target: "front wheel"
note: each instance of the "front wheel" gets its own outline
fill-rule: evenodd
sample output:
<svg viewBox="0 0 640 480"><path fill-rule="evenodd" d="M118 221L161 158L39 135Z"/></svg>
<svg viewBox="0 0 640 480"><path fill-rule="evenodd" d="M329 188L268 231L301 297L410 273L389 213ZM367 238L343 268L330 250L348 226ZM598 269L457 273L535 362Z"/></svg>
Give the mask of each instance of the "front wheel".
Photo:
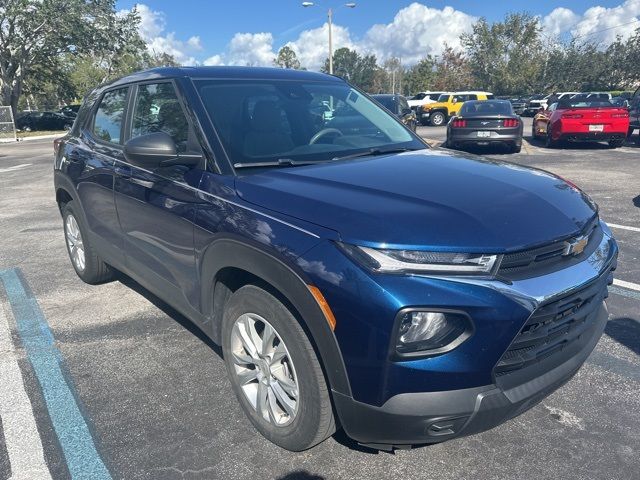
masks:
<svg viewBox="0 0 640 480"><path fill-rule="evenodd" d="M335 423L327 385L320 365L310 341L296 318L288 308L270 293L254 285L248 285L236 291L225 306L222 336L223 355L233 390L244 412L257 430L266 438L287 450L296 451L305 450L323 441L335 431Z"/></svg>
<svg viewBox="0 0 640 480"><path fill-rule="evenodd" d="M444 113L440 112L434 112L430 117L430 122L432 126L441 126L445 123L446 119Z"/></svg>

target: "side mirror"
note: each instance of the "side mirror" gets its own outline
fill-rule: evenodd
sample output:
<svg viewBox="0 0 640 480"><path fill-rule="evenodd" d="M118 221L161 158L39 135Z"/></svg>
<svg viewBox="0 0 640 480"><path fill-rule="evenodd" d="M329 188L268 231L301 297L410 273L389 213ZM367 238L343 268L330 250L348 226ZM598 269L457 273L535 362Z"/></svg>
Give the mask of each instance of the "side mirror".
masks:
<svg viewBox="0 0 640 480"><path fill-rule="evenodd" d="M135 137L129 140L125 143L123 152L127 161L134 165L142 168L153 169L162 166L163 162L175 160L177 157L177 149L174 141L169 135L163 132L155 132Z"/></svg>

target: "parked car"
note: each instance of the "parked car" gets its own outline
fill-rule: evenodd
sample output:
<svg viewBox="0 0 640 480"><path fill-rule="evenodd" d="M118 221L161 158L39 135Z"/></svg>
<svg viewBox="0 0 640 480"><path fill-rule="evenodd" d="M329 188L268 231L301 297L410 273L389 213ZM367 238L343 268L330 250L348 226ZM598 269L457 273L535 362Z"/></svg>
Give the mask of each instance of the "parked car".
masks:
<svg viewBox="0 0 640 480"><path fill-rule="evenodd" d="M592 200L576 186L542 170L432 148L364 94L337 77L307 71L238 67L159 68L128 76L96 89L86 98L71 132L55 142L54 181L69 257L78 277L91 284L109 281L118 269L197 324L222 350L231 386L244 412L260 434L288 450L303 450L323 441L339 426L354 440L381 450L440 441L485 430L525 411L571 378L597 344L609 317L604 302L619 248ZM309 110L328 97L336 114L319 126Z"/></svg>
<svg viewBox="0 0 640 480"><path fill-rule="evenodd" d="M611 98L610 102L615 106L620 107L629 108L630 104L628 99L624 98L625 97L617 96L619 97L615 97Z"/></svg>
<svg viewBox="0 0 640 480"><path fill-rule="evenodd" d="M523 97L515 97L517 98L513 98L509 99L510 102L512 106L513 110L516 115L521 115L524 111L527 105L527 99Z"/></svg>
<svg viewBox="0 0 640 480"><path fill-rule="evenodd" d="M72 104L74 105L68 105L60 109L58 113L62 114L66 117L73 119L77 116L77 113L81 105L77 104Z"/></svg>
<svg viewBox="0 0 640 480"><path fill-rule="evenodd" d="M533 116L537 114L541 109L546 109L548 105L556 102L564 98L569 98L579 93L580 92L559 92L557 93L553 93L539 99L533 99L529 101L526 109L523 114Z"/></svg>
<svg viewBox="0 0 640 480"><path fill-rule="evenodd" d="M415 110L422 105L431 103L435 103L441 95L448 93L446 92L436 92L427 91L423 92L419 92L408 99L409 106L414 110Z"/></svg>
<svg viewBox="0 0 640 480"><path fill-rule="evenodd" d="M521 119L513 110L512 104L506 100L489 100L485 101L469 101L465 102L457 115L451 118L447 126L447 135L445 144L446 148L457 148L482 145L495 145L500 144L506 146L511 152L516 153L521 152L523 125Z"/></svg>
<svg viewBox="0 0 640 480"><path fill-rule="evenodd" d="M31 111L29 112L24 112L18 115L15 121L16 129L26 131L47 130L58 131L71 129L73 123L73 119L68 118L56 112L52 112L46 111L42 112L36 111Z"/></svg>
<svg viewBox="0 0 640 480"><path fill-rule="evenodd" d="M525 108L521 114L522 116L531 117L535 116L540 110L542 103L541 101L545 98L545 95L539 94L530 96L527 100Z"/></svg>
<svg viewBox="0 0 640 480"><path fill-rule="evenodd" d="M417 125L417 118L415 112L410 108L406 99L404 96L396 94L377 94L371 96L400 119L402 123L408 127L411 130L415 132Z"/></svg>
<svg viewBox="0 0 640 480"><path fill-rule="evenodd" d="M465 101L474 100L485 100L494 98L493 94L487 92L471 91L457 92L444 94L440 96L437 102L423 105L417 111L419 121L424 125L440 126L445 125L449 118L457 113Z"/></svg>
<svg viewBox="0 0 640 480"><path fill-rule="evenodd" d="M574 100L602 100L611 101L612 97L610 93L602 92L582 92L584 93L579 93L569 97Z"/></svg>
<svg viewBox="0 0 640 480"><path fill-rule="evenodd" d="M532 126L532 137L537 138L544 138L545 146L549 148L557 146L562 142L607 141L612 148L617 148L623 146L629 129L629 110L623 107L616 107L606 100L595 99L591 100L566 98L552 104L546 109L535 116Z"/></svg>
<svg viewBox="0 0 640 480"><path fill-rule="evenodd" d="M629 137L631 137L634 131L634 130L640 130L640 92L640 88L638 88L633 95L629 103L629 108L630 122L629 129L627 135ZM640 131L636 140L636 144L640 144Z"/></svg>

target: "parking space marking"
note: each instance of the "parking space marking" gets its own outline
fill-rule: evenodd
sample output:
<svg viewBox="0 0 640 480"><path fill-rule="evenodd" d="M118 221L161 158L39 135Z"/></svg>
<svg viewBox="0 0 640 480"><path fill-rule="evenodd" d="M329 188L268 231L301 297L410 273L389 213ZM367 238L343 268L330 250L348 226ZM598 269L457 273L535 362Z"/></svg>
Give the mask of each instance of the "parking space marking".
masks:
<svg viewBox="0 0 640 480"><path fill-rule="evenodd" d="M640 292L640 284L624 281L625 280L614 279L613 284L614 285L621 287L639 292Z"/></svg>
<svg viewBox="0 0 640 480"><path fill-rule="evenodd" d="M96 448L91 433L76 401L72 385L67 381L63 372L64 360L55 345L55 340L36 299L33 295L17 269L0 271L0 280L3 284L15 321L22 344L41 388L47 409L72 478L112 479Z"/></svg>
<svg viewBox="0 0 640 480"><path fill-rule="evenodd" d="M4 173L13 171L21 169L31 165L30 163L25 163L27 164L22 164L16 165L9 167L4 168L0 168L0 173Z"/></svg>
<svg viewBox="0 0 640 480"><path fill-rule="evenodd" d="M45 480L52 479L44 458L43 448L37 428L31 403L24 387L24 381L18 363L10 332L9 324L4 309L4 305L0 304L0 383L2 390L0 397L0 415L4 436L5 447L8 455L12 479L39 479Z"/></svg>
<svg viewBox="0 0 640 480"><path fill-rule="evenodd" d="M607 224L610 228L614 228L619 229L632 231L636 232L640 232L640 228L639 227L635 227L622 225L617 224L607 223Z"/></svg>

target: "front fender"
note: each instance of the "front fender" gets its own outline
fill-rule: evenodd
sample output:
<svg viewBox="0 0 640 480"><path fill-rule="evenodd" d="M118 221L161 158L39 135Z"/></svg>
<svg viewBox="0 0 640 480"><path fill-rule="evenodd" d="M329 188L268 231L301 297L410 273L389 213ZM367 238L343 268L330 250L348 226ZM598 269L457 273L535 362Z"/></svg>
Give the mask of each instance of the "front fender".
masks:
<svg viewBox="0 0 640 480"><path fill-rule="evenodd" d="M311 283L305 274L299 268L291 266L284 259L278 258L257 246L251 245L234 238L220 238L213 241L207 248L203 254L201 265L201 293L203 313L212 326L214 340L220 341L220 320L214 317L214 292L219 272L226 268L236 268L252 274L269 284L284 296L298 313L303 327L307 332L316 348L331 388L342 394L351 395L350 388L343 359L335 337L323 313L308 287Z"/></svg>

